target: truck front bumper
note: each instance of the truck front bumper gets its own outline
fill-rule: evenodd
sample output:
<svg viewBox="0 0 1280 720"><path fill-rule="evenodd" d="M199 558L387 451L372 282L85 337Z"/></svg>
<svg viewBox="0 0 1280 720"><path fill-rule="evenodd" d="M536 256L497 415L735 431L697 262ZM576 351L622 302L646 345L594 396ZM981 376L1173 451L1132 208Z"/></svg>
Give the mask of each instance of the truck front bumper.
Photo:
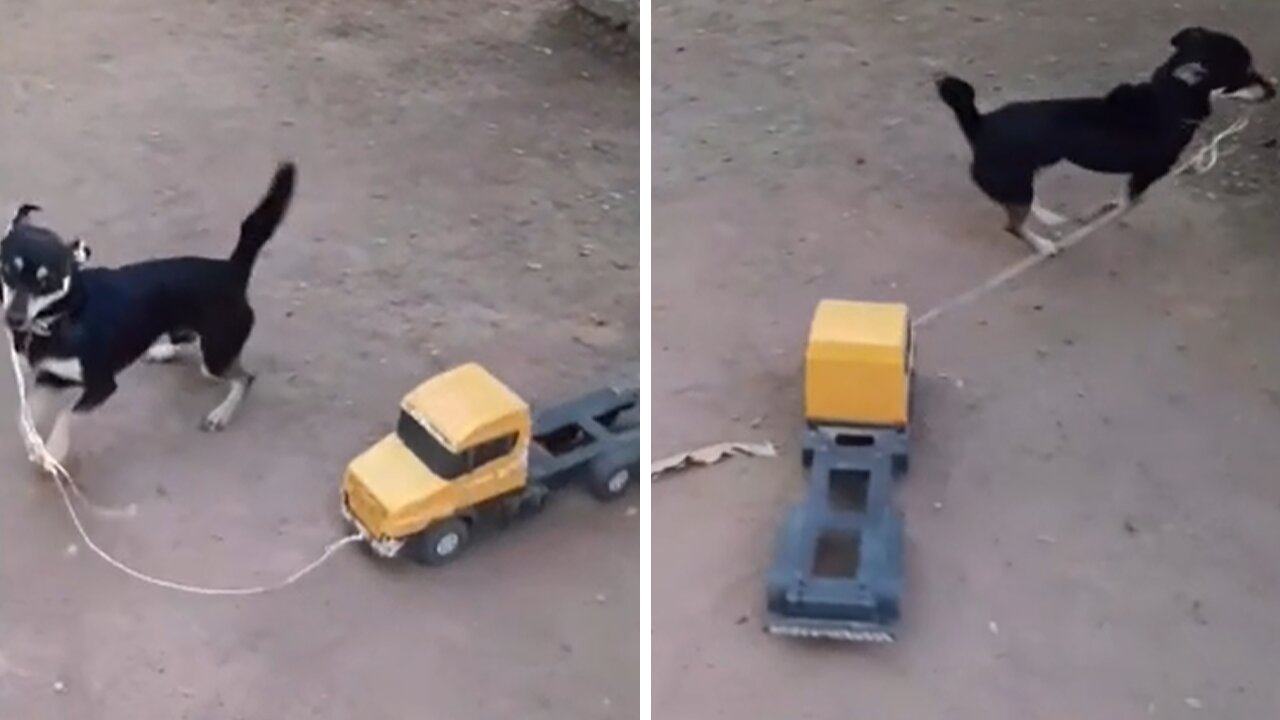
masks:
<svg viewBox="0 0 1280 720"><path fill-rule="evenodd" d="M405 540L400 538L377 538L362 524L352 511L349 505L346 492L341 492L340 509L343 517L360 535L366 544L378 555L385 558L392 558L399 554L405 544Z"/></svg>

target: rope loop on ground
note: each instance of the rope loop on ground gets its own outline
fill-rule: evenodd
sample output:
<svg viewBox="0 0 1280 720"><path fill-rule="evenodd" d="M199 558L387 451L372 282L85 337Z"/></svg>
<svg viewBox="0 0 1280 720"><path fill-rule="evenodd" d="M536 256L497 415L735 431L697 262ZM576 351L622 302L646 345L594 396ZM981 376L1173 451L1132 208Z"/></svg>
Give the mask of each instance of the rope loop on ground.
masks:
<svg viewBox="0 0 1280 720"><path fill-rule="evenodd" d="M263 594L288 587L320 567L339 549L363 538L359 533L348 535L327 545L318 557L282 580L273 584L241 587L207 587L177 582L153 576L135 569L115 558L100 547L87 532L72 499L73 492L83 499L71 475L59 461L51 455L35 427L26 393L25 379L19 354L12 333L8 333L10 359L16 384L20 409L19 416L20 426L30 461L39 465L52 476L75 528L85 545L104 561L132 578L153 586L189 594L204 596L246 596ZM130 505L128 509L119 512L128 515L136 514L136 506Z"/></svg>

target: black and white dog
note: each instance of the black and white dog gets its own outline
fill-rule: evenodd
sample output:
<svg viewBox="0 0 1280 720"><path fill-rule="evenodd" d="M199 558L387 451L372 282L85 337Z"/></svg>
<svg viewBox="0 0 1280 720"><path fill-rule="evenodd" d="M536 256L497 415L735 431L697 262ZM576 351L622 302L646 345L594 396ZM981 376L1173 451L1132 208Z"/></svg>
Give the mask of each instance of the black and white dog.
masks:
<svg viewBox="0 0 1280 720"><path fill-rule="evenodd" d="M110 269L85 266L90 252L80 240L67 244L58 234L33 222L30 216L38 207L28 204L19 208L0 244L0 273L5 321L16 348L33 373L30 398L33 417L50 453L61 463L68 457L71 414L92 412L117 390L116 375L145 354L153 362L174 359L185 346L198 350L205 373L229 385L227 397L204 418L202 428L217 431L228 425L254 379L240 364L240 355L255 322L246 289L258 254L283 220L292 199L296 172L293 163L282 163L277 170L267 194L241 224L239 241L229 258L179 257L150 260Z"/></svg>
<svg viewBox="0 0 1280 720"><path fill-rule="evenodd" d="M1119 200L1108 204L1088 222L1100 224L1136 204L1151 185L1169 173L1201 123L1211 114L1211 97L1223 96L1258 102L1269 100L1277 94L1274 85L1255 70L1251 53L1241 41L1231 35L1197 27L1183 29L1170 40L1175 53L1143 83L1119 85L1104 97L1044 100L1012 103L984 115L976 109L974 87L959 78L947 76L937 80L937 92L955 115L973 151L971 177L985 194L1005 208L1008 216L1007 229L1044 254L1055 254L1056 244L1025 227L1031 214L1048 226L1068 221L1037 204L1033 185L1038 172L1063 160L1095 172L1128 175L1127 191Z"/></svg>

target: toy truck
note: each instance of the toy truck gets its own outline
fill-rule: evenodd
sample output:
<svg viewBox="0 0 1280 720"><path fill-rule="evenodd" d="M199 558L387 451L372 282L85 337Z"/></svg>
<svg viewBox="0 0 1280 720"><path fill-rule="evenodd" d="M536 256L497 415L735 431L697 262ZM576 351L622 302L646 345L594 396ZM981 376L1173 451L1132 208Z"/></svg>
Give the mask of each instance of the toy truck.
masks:
<svg viewBox="0 0 1280 720"><path fill-rule="evenodd" d="M825 300L818 306L811 328L805 363L805 432L802 461L808 472L807 496L790 511L777 535L774 561L766 582L767 632L777 635L869 642L892 642L896 637L902 589L903 519L891 500L896 478L907 470L908 428L912 391L913 353L909 316L906 306Z"/></svg>
<svg viewBox="0 0 1280 720"><path fill-rule="evenodd" d="M536 514L554 491L578 482L601 502L621 498L639 478L639 397L637 388L604 388L534 413L524 400L479 364L466 364L432 377L404 396L394 430L349 463L342 482L342 512L379 556L392 557L402 553L424 565L442 565L456 558L481 528L507 527L512 521Z"/></svg>

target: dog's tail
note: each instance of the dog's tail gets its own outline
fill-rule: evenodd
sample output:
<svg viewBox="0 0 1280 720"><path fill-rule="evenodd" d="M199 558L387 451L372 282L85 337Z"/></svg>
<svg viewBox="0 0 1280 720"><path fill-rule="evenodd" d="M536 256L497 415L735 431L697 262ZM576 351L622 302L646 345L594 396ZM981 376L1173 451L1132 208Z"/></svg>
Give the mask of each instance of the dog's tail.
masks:
<svg viewBox="0 0 1280 720"><path fill-rule="evenodd" d="M966 138L972 142L982 126L982 117L975 105L976 93L972 85L956 77L948 75L940 78L936 84L938 93L941 98L953 111Z"/></svg>
<svg viewBox="0 0 1280 720"><path fill-rule="evenodd" d="M273 234L282 221L291 202L295 184L296 168L292 162L283 162L278 167L266 194L255 209L245 218L241 225L239 240L230 258L230 262L234 265L247 282L260 251Z"/></svg>

